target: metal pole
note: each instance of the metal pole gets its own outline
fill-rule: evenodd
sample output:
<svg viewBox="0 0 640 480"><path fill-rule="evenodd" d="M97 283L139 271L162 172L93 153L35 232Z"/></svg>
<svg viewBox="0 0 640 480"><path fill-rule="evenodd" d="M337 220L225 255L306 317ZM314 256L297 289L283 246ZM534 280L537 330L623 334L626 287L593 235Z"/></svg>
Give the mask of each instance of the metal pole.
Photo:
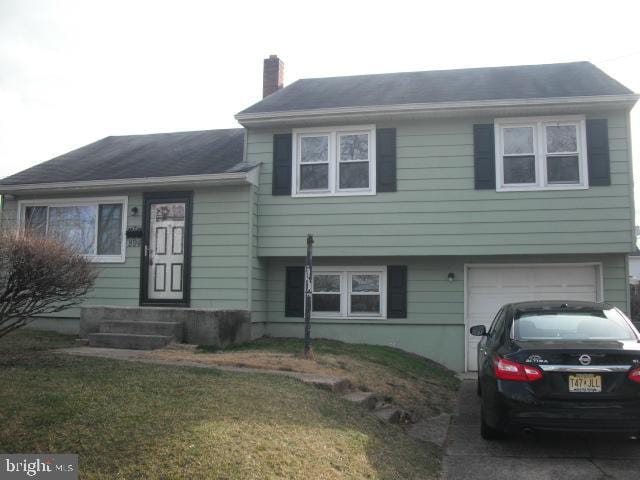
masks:
<svg viewBox="0 0 640 480"><path fill-rule="evenodd" d="M304 349L304 353L305 357L310 356L311 348L311 328L310 321L312 305L312 283L313 279L312 274L312 253L314 240L312 235L307 235L307 253L305 267L305 303L304 318L305 322Z"/></svg>

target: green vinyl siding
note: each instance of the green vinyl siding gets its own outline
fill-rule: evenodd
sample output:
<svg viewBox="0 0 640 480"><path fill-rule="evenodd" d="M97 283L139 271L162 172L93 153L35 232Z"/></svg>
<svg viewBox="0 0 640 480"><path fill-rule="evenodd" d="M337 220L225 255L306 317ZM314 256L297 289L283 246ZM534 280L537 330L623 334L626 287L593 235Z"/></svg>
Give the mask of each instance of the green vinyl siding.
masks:
<svg viewBox="0 0 640 480"><path fill-rule="evenodd" d="M306 233L314 233L316 254L326 256L551 254L628 252L633 246L630 168L627 133L627 115L623 111L587 116L608 119L611 163L611 185L579 190L502 192L474 189L473 154L473 123L492 123L492 118L428 120L377 125L381 128L392 126L397 128L397 191L368 196L295 198L271 195L272 153L273 134L286 130L249 128L247 136L247 160L253 163L261 162L258 208L258 253L260 257L304 255Z"/></svg>
<svg viewBox="0 0 640 480"><path fill-rule="evenodd" d="M249 218L250 212L249 187L223 187L195 189L193 200L193 245L191 279L191 306L199 308L230 309L249 309L248 296L249 283L247 273L249 266ZM83 305L139 306L140 272L141 247L127 247L125 263L96 263L99 273L95 286L86 296ZM143 191L128 192L112 191L79 195L74 197L128 196L128 208L127 227L142 226ZM6 201L3 207L3 226L15 223L18 200L40 198L44 200L54 198L74 198L70 195L50 196L21 196L15 200ZM72 308L52 316L79 319L79 308ZM134 216L130 213L133 207L138 207L138 214Z"/></svg>
<svg viewBox="0 0 640 480"><path fill-rule="evenodd" d="M249 255L250 243L250 222L251 208L248 186L242 187L229 186L194 190L193 203L192 272L191 306L198 308L227 309L248 309L250 284L247 273L250 265Z"/></svg>
<svg viewBox="0 0 640 480"><path fill-rule="evenodd" d="M424 355L457 370L464 369L465 328L464 309L465 300L464 275L465 265L476 264L511 264L598 263L602 265L603 296L605 300L627 312L628 290L626 271L626 256L622 254L603 255L549 255L406 257L315 258L315 265L321 266L408 265L407 300L407 319L372 320L323 318L312 320L312 335L318 338L325 337L358 343L372 343L393 346ZM285 267L291 265L302 265L302 259L296 258L269 259L268 277L268 320L266 334L273 336L300 337L303 333L303 319L284 317L285 279ZM450 272L456 277L450 282L447 278Z"/></svg>

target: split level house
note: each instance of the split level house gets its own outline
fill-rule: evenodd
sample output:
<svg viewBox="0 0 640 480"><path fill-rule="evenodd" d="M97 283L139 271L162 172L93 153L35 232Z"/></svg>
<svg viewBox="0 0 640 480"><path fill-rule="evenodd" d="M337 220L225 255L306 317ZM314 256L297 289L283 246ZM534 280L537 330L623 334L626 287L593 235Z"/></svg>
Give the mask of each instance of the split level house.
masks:
<svg viewBox="0 0 640 480"><path fill-rule="evenodd" d="M350 342L389 345L426 356L457 370L475 369L475 339L467 334L470 325L489 324L503 303L534 299L604 300L629 312L627 255L635 249L633 190L629 113L639 96L588 62L301 79L283 88L283 63L273 55L264 61L263 99L234 116L243 128L234 129L108 137L1 180L4 225L26 225L41 232L61 234L99 264L100 276L84 304L195 309L237 309L250 311L252 336L294 337L303 335L303 284L307 234L314 236L312 335ZM78 309L40 320L42 326L78 331Z"/></svg>

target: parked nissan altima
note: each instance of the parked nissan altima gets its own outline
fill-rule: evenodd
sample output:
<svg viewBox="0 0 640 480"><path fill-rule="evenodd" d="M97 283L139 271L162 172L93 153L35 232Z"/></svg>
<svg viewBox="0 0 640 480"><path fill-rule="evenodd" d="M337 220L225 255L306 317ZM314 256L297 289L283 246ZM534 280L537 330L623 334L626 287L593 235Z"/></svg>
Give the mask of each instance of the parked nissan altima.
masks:
<svg viewBox="0 0 640 480"><path fill-rule="evenodd" d="M508 304L502 307L488 330L482 325L471 326L471 334L482 337L478 347L478 392L481 396L481 436L486 439L496 439L507 433L548 430L640 432L640 335L632 323L619 309L603 303L567 301L536 301Z"/></svg>

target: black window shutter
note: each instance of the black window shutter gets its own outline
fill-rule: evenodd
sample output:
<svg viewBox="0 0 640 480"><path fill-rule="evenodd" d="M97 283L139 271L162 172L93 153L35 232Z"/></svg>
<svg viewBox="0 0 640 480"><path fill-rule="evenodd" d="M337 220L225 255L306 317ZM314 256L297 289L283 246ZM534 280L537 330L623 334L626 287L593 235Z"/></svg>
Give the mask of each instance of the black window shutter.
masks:
<svg viewBox="0 0 640 480"><path fill-rule="evenodd" d="M397 190L396 181L396 128L385 128L383 129L377 129L376 136L376 174L377 192L394 192Z"/></svg>
<svg viewBox="0 0 640 480"><path fill-rule="evenodd" d="M608 123L607 119L590 119L586 121L587 153L588 158L589 182L590 186L610 185L610 165L609 150Z"/></svg>
<svg viewBox="0 0 640 480"><path fill-rule="evenodd" d="M286 287L285 296L285 317L304 317L304 266L290 266L286 268L286 278L285 283Z"/></svg>
<svg viewBox="0 0 640 480"><path fill-rule="evenodd" d="M407 266L387 266L387 318L407 318Z"/></svg>
<svg viewBox="0 0 640 480"><path fill-rule="evenodd" d="M477 124L473 126L474 148L474 167L475 189L496 189L495 178L495 149L494 124Z"/></svg>
<svg viewBox="0 0 640 480"><path fill-rule="evenodd" d="M292 159L292 134L275 134L273 138L272 192L272 195L291 195Z"/></svg>

